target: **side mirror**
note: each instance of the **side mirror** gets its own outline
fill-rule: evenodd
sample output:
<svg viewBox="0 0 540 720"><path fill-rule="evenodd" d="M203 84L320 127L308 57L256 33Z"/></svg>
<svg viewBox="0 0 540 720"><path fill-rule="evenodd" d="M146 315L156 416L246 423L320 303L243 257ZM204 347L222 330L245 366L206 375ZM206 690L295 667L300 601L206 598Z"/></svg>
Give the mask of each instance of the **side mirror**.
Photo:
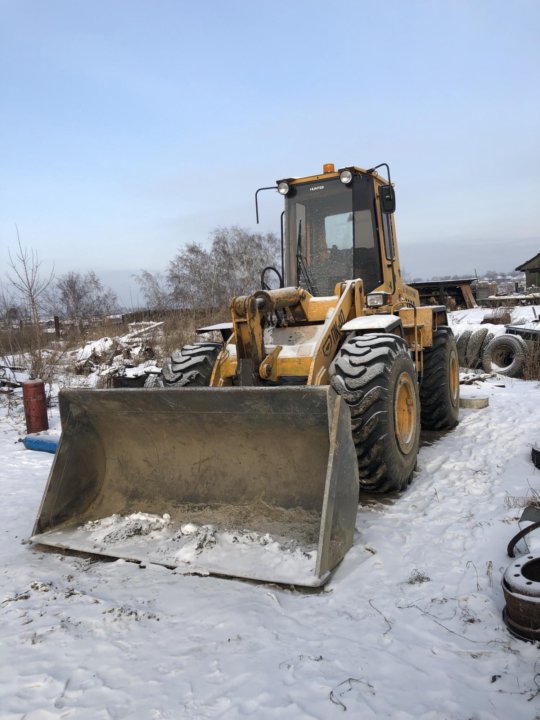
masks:
<svg viewBox="0 0 540 720"><path fill-rule="evenodd" d="M394 213L396 208L396 204L395 191L393 185L384 185L380 187L379 193L381 205L381 209L384 214L390 214Z"/></svg>

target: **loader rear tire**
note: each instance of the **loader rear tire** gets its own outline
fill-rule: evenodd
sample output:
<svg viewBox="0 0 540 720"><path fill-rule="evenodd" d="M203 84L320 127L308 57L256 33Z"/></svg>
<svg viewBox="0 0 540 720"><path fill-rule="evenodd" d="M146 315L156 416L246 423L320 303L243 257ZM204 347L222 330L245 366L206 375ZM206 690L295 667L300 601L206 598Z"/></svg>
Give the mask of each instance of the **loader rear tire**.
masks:
<svg viewBox="0 0 540 720"><path fill-rule="evenodd" d="M456 426L458 422L459 406L459 363L456 343L452 331L449 327L443 326L433 332L433 346L424 351L424 366L422 379L420 385L421 416L422 428L428 430L441 430L450 429Z"/></svg>
<svg viewBox="0 0 540 720"><path fill-rule="evenodd" d="M185 346L180 350L174 352L169 360L162 367L162 379L164 387L175 388L190 386L204 387L209 385L214 365L218 355L222 348L220 343L206 342L202 343L195 343Z"/></svg>
<svg viewBox="0 0 540 720"><path fill-rule="evenodd" d="M420 406L417 374L406 343L402 338L389 334L367 334L349 339L344 343L330 368L331 385L337 393L341 395L350 408L353 440L356 447L361 491L378 493L402 490L410 483L416 464L419 443L420 425Z"/></svg>

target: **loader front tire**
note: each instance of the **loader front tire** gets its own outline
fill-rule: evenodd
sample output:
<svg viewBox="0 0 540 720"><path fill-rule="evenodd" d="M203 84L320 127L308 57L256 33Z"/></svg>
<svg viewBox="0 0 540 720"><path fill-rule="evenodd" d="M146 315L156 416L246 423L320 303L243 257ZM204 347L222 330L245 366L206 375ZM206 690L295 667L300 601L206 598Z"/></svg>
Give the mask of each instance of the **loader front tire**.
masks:
<svg viewBox="0 0 540 720"><path fill-rule="evenodd" d="M421 416L422 428L426 430L446 430L454 427L458 424L459 402L459 365L458 352L452 330L448 326L443 326L434 331L432 347L424 350L423 373L420 385Z"/></svg>
<svg viewBox="0 0 540 720"><path fill-rule="evenodd" d="M177 388L190 386L201 387L209 386L214 364L222 347L221 343L201 342L185 346L180 350L174 352L169 360L163 364L161 379L164 387Z"/></svg>
<svg viewBox="0 0 540 720"><path fill-rule="evenodd" d="M367 334L349 339L343 344L330 368L331 385L337 393L341 395L350 408L353 440L356 448L361 492L381 492L401 491L410 483L417 459L420 430L420 405L417 375L406 343L402 338L389 334Z"/></svg>

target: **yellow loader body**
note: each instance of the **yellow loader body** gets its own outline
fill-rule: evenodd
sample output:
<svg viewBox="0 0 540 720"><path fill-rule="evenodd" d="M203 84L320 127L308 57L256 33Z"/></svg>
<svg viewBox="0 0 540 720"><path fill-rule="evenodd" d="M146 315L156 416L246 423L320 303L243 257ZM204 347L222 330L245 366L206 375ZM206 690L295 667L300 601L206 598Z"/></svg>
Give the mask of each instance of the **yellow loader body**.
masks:
<svg viewBox="0 0 540 720"><path fill-rule="evenodd" d="M401 281L393 217L395 198L391 182L374 171L350 167L337 172L326 166L322 175L281 181L275 186L286 200L281 273L272 267L281 281L279 289L269 290L262 277L263 290L231 299L231 320L222 345L202 343L175 353L163 374L164 389L66 390L60 393L62 435L34 530L33 542L66 549L174 567L185 573L207 573L310 586L322 585L353 543L359 486L377 491L402 490L411 480L418 450L421 401L429 400L424 420L436 429L456 424L459 389L456 351L443 307L419 307L418 292ZM418 392L427 357L426 374L431 397ZM197 367L210 369L204 383Z"/></svg>

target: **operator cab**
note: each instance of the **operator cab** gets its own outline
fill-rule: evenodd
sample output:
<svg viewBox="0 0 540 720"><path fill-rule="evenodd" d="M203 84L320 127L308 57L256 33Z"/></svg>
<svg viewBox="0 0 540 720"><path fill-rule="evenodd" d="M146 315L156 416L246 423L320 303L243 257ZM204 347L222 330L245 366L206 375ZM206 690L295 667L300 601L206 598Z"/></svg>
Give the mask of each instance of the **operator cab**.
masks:
<svg viewBox="0 0 540 720"><path fill-rule="evenodd" d="M284 257L285 285L303 287L315 296L333 296L336 283L355 278L363 279L365 293L369 293L383 282L380 236L384 237L387 260L393 260L392 226L388 209L384 212L376 204L375 181L381 185L379 176L353 167L336 172L333 166L325 166L323 175L296 180L292 179L278 182L278 190L285 198L285 240ZM393 196L393 190L390 184L382 187L390 188Z"/></svg>

